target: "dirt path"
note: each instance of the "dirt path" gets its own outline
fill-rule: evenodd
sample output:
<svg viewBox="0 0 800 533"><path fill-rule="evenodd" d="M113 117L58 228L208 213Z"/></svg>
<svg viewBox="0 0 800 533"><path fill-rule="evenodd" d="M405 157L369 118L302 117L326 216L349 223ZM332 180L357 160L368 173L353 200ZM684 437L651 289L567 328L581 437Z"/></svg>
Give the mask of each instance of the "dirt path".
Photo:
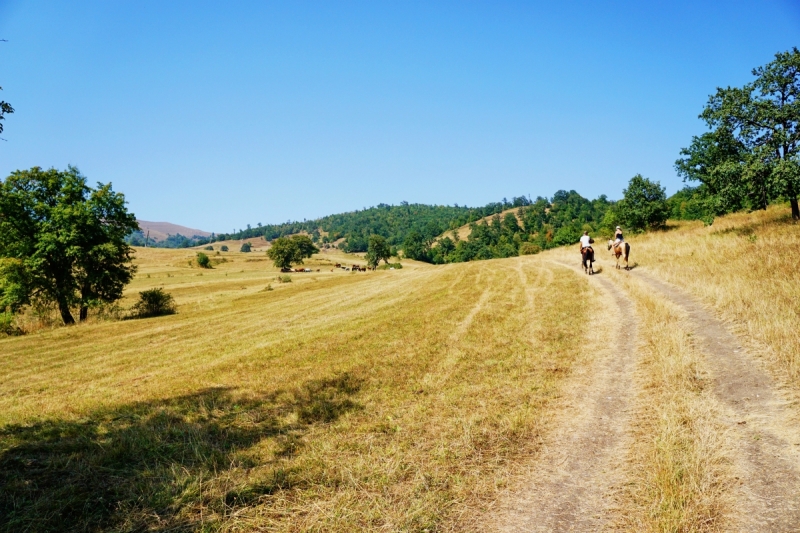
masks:
<svg viewBox="0 0 800 533"><path fill-rule="evenodd" d="M587 331L603 330L613 324L621 326L628 338L623 349L615 350L593 341L586 344L596 353L591 364L577 371L562 394L563 404L554 418L558 421L543 445L542 452L533 469L526 477L531 480L529 485L519 488L502 499L493 513L487 530L512 532L523 531L559 532L564 531L596 531L602 528L611 513L613 489L621 482L618 465L624 455L626 434L629 418L627 411L634 394L633 372L635 365L636 323L632 303L615 289L608 279L596 276L589 280L598 286L604 294L603 299L614 305L596 303L603 313L596 318L603 323L587 325ZM562 265L577 271L573 265Z"/></svg>
<svg viewBox="0 0 800 533"><path fill-rule="evenodd" d="M800 532L800 432L787 404L771 377L741 345L735 336L716 318L695 300L674 286L661 281L642 271L636 270L631 273L684 309L689 316L701 349L714 375L714 390L716 395L728 408L728 423L734 428L736 467L740 481L734 519L738 531Z"/></svg>

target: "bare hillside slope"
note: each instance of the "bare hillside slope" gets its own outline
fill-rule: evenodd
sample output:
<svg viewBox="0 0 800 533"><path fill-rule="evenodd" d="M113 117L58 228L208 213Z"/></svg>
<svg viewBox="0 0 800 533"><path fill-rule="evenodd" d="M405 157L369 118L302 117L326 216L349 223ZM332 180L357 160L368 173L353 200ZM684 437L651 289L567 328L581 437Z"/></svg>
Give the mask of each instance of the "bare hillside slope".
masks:
<svg viewBox="0 0 800 533"><path fill-rule="evenodd" d="M206 237L212 234L202 230L190 228L183 226L167 222L154 222L136 219L143 233L147 234L149 232L150 238L160 242L165 239L170 235L175 235L179 234L185 237L194 237L192 236Z"/></svg>

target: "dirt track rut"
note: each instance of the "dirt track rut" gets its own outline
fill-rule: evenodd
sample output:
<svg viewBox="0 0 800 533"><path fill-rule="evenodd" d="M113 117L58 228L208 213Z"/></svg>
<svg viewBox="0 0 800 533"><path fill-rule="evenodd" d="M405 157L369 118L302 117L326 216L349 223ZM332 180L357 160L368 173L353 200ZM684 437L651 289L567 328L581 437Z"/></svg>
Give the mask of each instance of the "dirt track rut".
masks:
<svg viewBox="0 0 800 533"><path fill-rule="evenodd" d="M682 308L688 314L700 347L714 376L714 389L716 396L728 407L728 424L735 429L736 467L740 481L735 512L732 518L737 531L792 532L800 531L800 436L786 401L769 375L741 345L737 338L716 318L695 300L677 288L641 271L633 271L632 274Z"/></svg>
<svg viewBox="0 0 800 533"><path fill-rule="evenodd" d="M592 279L614 304L611 312L615 314L613 322L623 328L627 337L623 347L617 350L603 349L594 360L593 364L574 380L562 394L568 402L556 418L560 423L545 441L539 460L529 476L530 482L521 492L504 499L494 513L491 530L510 532L530 531L535 532L596 531L601 529L609 517L614 487L620 484L618 462L624 455L626 432L629 423L628 408L633 396L633 371L635 366L636 320L631 302L613 289L611 282L598 276ZM589 349L597 350L596 342L592 342Z"/></svg>
<svg viewBox="0 0 800 533"><path fill-rule="evenodd" d="M583 374L577 374L563 393L565 404L555 418L558 422L545 440L541 454L527 477L528 484L501 499L492 513L490 530L510 532L600 531L611 525L614 512L614 491L624 483L620 462L626 455L630 417L627 412L636 392L634 373L637 359L636 316L632 299L613 281L612 266L606 263L607 273L589 278L613 301L614 327L629 333L623 350L600 352ZM738 339L710 312L681 290L639 269L623 274L634 276L681 308L687 313L700 349L713 375L715 394L727 410L725 423L733 428L734 467L738 482L734 491L734 510L728 521L732 532L800 532L800 431L792 410L773 379L741 345ZM560 264L577 271L576 265Z"/></svg>

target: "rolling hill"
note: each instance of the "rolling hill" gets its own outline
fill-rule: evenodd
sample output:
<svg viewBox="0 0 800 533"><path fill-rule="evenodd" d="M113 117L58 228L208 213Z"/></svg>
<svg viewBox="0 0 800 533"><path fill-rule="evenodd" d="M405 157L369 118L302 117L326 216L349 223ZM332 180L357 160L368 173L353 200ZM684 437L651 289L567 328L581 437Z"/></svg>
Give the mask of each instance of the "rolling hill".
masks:
<svg viewBox="0 0 800 533"><path fill-rule="evenodd" d="M201 230L190 228L168 222L155 222L136 219L141 230L146 236L149 231L149 237L157 242L165 240L170 235L181 235L185 237L209 237L212 233Z"/></svg>

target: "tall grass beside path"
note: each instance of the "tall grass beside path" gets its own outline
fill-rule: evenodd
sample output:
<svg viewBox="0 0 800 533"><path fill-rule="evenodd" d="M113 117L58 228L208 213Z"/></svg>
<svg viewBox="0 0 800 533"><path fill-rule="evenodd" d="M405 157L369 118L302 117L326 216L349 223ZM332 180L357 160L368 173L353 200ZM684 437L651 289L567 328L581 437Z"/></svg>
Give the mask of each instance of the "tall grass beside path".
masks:
<svg viewBox="0 0 800 533"><path fill-rule="evenodd" d="M772 206L766 211L733 214L716 219L711 226L705 227L699 222L670 222L674 230L642 235L633 240L632 258L659 278L673 283L693 294L734 325L740 335L751 344L753 351L764 355L779 378L796 392L800 389L800 285L800 225L792 221L785 206Z"/></svg>

